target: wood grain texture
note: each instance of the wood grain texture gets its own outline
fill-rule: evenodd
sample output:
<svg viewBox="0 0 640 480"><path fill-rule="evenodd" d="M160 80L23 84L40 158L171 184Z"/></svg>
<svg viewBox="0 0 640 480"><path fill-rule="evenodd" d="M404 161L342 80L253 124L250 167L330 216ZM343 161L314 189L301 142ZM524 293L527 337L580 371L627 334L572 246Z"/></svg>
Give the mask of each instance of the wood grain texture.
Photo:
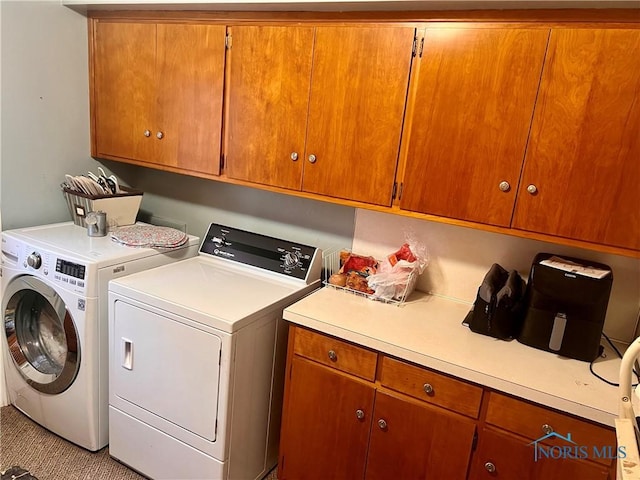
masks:
<svg viewBox="0 0 640 480"><path fill-rule="evenodd" d="M224 43L226 28L222 26L166 24L100 21L95 25L94 74L94 133L97 155L182 173L193 172L203 175L218 175L220 170L220 162L225 48ZM162 140L157 137L158 133L163 135Z"/></svg>
<svg viewBox="0 0 640 480"><path fill-rule="evenodd" d="M547 63L545 67L513 224L517 228L621 247L640 250L640 30L587 28L583 29L556 29L552 32ZM539 193L532 195L524 190L531 184L536 185Z"/></svg>
<svg viewBox="0 0 640 480"><path fill-rule="evenodd" d="M283 414L283 425L281 442L279 480L363 479L364 473L375 390L373 385L359 381L340 373L296 356L291 363L290 377L287 381L287 407ZM364 419L357 419L356 412L360 408L364 413Z"/></svg>
<svg viewBox="0 0 640 480"><path fill-rule="evenodd" d="M489 402L485 422L530 439L535 440L545 435L542 426L546 424L552 427L554 431L563 436L570 432L573 439L581 445L598 446L598 448L611 445L616 445L615 431L536 405L532 404L497 393L491 392ZM551 445L561 445L563 441L557 438L551 438L546 442ZM611 459L598 459L602 463L610 465Z"/></svg>
<svg viewBox="0 0 640 480"><path fill-rule="evenodd" d="M427 28L409 134L403 193L399 204L403 209L508 227L511 218L549 32L548 28L470 28ZM500 191L499 186L504 180L512 186L508 192Z"/></svg>
<svg viewBox="0 0 640 480"><path fill-rule="evenodd" d="M155 161L160 164L210 174L218 174L220 170L223 89L225 60L225 40L226 30L225 26L165 24L157 24L157 112L154 134L161 130L165 136L160 140L154 137L157 146Z"/></svg>
<svg viewBox="0 0 640 480"><path fill-rule="evenodd" d="M514 479L523 480L566 480L570 479L591 480L606 480L610 478L607 468L586 460L542 458L535 462L534 449L529 440L504 433L485 428L480 432L478 449L474 454L474 459L468 480L510 480ZM495 471L490 473L485 465L488 461L495 466Z"/></svg>
<svg viewBox="0 0 640 480"><path fill-rule="evenodd" d="M309 359L344 372L357 376L370 381L374 381L378 356L376 352L364 348L350 343L297 327L294 346L294 352ZM334 351L336 360L332 360L329 356L330 351Z"/></svg>
<svg viewBox="0 0 640 480"><path fill-rule="evenodd" d="M436 372L385 356L382 356L379 378L382 385L421 400L474 418L478 417L483 392L482 388L441 374ZM430 394L426 394L424 388L425 383L431 385L434 391Z"/></svg>
<svg viewBox="0 0 640 480"><path fill-rule="evenodd" d="M461 480L466 478L476 426L474 421L436 408L408 401L379 390L376 393L373 421L365 479L370 480L407 479L434 479ZM386 428L380 428L378 420L386 421Z"/></svg>
<svg viewBox="0 0 640 480"><path fill-rule="evenodd" d="M95 25L94 86L94 107L96 152L98 156L105 155L142 160L152 159L155 145L152 137L144 137L144 131L153 129L155 114L155 89L156 27L152 24L105 22L99 22Z"/></svg>
<svg viewBox="0 0 640 480"><path fill-rule="evenodd" d="M258 183L299 190L302 184L302 173L310 84L314 29L310 27L282 26L238 26L232 28L232 46L229 52L228 114L226 162L226 171L229 177ZM294 162L290 155L295 152L299 158Z"/></svg>
<svg viewBox="0 0 640 480"><path fill-rule="evenodd" d="M365 26L337 27L317 27L314 54L308 127L303 178L303 191L382 205L390 205L397 161L410 66L414 29L405 27L369 27ZM318 158L314 165L306 160L313 154Z"/></svg>

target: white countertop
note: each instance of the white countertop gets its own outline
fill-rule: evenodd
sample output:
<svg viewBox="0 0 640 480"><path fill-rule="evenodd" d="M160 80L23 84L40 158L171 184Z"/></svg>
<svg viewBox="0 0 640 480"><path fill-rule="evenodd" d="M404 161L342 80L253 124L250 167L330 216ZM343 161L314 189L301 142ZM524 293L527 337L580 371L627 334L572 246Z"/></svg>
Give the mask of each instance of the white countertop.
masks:
<svg viewBox="0 0 640 480"><path fill-rule="evenodd" d="M589 363L566 358L521 344L515 340L504 341L471 332L462 322L472 305L467 303L415 291L406 303L399 305L382 303L343 291L326 287L312 293L283 311L285 320L377 350L445 373L609 426L614 427L618 408L617 401L618 389L597 378L590 372ZM603 341L606 357L597 359L594 365L594 371L611 382L617 383L620 360L615 352Z"/></svg>

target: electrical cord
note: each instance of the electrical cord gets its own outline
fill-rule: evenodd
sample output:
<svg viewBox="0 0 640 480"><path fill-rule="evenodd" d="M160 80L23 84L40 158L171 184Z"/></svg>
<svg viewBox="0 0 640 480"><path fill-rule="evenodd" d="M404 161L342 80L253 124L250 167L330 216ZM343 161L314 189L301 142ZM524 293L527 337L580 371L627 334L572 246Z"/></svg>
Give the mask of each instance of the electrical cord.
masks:
<svg viewBox="0 0 640 480"><path fill-rule="evenodd" d="M599 353L597 358L590 362L590 371L595 377L611 386L619 387L619 383L612 382L606 379L594 371L594 364L598 358L601 358L604 348L601 344L600 348ZM614 344L608 336L603 332L602 335L607 341L611 347L621 359L623 356L619 350ZM639 372L640 370L637 358L634 363L635 363L635 367L632 372L635 374L637 379L638 379L639 383L632 384L633 389L640 384L640 376Z"/></svg>

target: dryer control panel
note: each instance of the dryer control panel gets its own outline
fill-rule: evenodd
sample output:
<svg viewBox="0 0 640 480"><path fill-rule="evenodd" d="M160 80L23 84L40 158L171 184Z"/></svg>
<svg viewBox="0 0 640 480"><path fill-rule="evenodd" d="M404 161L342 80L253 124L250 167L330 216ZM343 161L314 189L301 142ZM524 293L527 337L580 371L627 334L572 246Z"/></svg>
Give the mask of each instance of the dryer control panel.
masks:
<svg viewBox="0 0 640 480"><path fill-rule="evenodd" d="M312 283L320 278L321 251L314 247L221 225L212 223L209 227L201 246L199 253L255 267Z"/></svg>

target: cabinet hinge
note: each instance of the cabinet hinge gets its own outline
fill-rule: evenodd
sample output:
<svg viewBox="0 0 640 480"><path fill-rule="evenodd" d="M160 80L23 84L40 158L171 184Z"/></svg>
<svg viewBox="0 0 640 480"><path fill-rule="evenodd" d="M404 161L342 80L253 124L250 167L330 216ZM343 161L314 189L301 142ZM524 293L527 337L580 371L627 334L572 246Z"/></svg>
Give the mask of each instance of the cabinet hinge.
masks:
<svg viewBox="0 0 640 480"><path fill-rule="evenodd" d="M395 200L396 196L397 188L397 182L394 182L392 190L392 200Z"/></svg>
<svg viewBox="0 0 640 480"><path fill-rule="evenodd" d="M232 36L231 34L227 34L225 38L225 45L226 49L230 49L232 46Z"/></svg>
<svg viewBox="0 0 640 480"><path fill-rule="evenodd" d="M217 435L218 421L218 419L216 419L215 424L214 435Z"/></svg>
<svg viewBox="0 0 640 480"><path fill-rule="evenodd" d="M472 446L471 450L474 451L475 451L477 446L478 436L477 429L475 432L474 430L474 435L472 443Z"/></svg>
<svg viewBox="0 0 640 480"><path fill-rule="evenodd" d="M419 53L418 54L421 59L422 57L424 48L424 44L425 40L424 37L422 37L420 43Z"/></svg>
<svg viewBox="0 0 640 480"><path fill-rule="evenodd" d="M396 196L398 200L401 200L403 189L403 184L402 182L399 184L396 182L393 187L392 196L392 200L396 200Z"/></svg>
<svg viewBox="0 0 640 480"><path fill-rule="evenodd" d="M414 36L412 47L412 57L414 57L416 56L417 46L417 37Z"/></svg>
<svg viewBox="0 0 640 480"><path fill-rule="evenodd" d="M220 350L219 353L219 366L221 366L222 350Z"/></svg>

